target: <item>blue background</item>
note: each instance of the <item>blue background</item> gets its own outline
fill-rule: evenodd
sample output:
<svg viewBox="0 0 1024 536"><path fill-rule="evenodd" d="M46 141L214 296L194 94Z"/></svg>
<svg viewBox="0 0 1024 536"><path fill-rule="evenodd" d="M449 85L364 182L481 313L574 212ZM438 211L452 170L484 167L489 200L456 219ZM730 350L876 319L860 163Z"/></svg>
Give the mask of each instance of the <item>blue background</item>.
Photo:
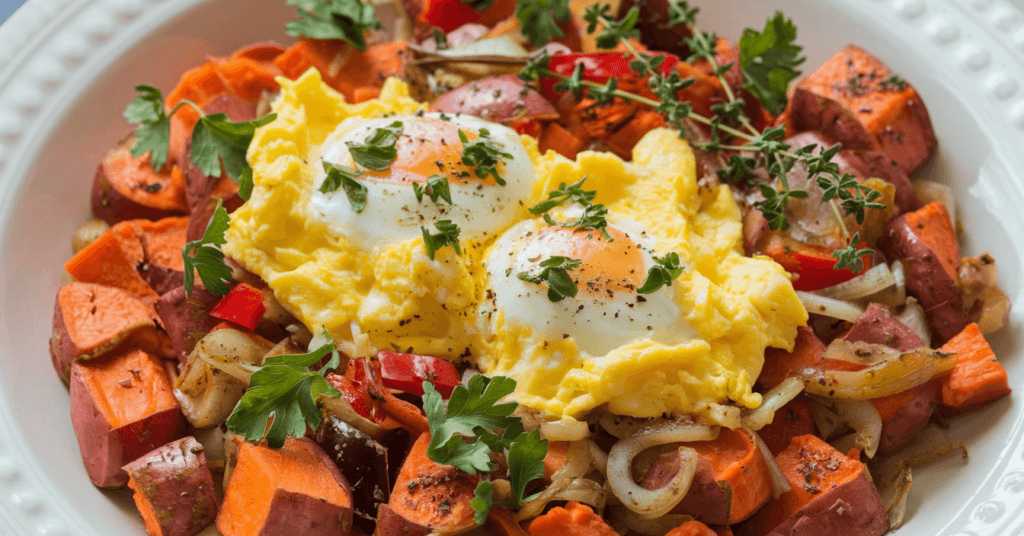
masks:
<svg viewBox="0 0 1024 536"><path fill-rule="evenodd" d="M24 3L24 0L0 0L0 21L6 21L16 9Z"/></svg>

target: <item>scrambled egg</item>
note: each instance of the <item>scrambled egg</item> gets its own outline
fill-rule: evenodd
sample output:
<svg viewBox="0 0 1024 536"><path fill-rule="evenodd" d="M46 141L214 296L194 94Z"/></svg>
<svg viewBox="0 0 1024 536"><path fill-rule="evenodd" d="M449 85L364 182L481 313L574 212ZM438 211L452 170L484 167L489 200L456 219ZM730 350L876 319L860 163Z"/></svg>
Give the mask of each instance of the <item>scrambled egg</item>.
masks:
<svg viewBox="0 0 1024 536"><path fill-rule="evenodd" d="M279 118L258 130L247 155L255 173L251 199L232 215L224 252L267 282L282 305L313 330L325 327L338 339L351 341L355 331L367 334L372 346L454 358L467 357L488 375L507 375L518 381L516 400L550 418L579 417L603 404L614 413L638 416L693 412L719 422L729 400L755 408L761 399L750 389L762 366L765 347L792 348L797 326L806 323L807 315L782 268L768 259L742 256L740 213L727 187L701 189L697 187L692 151L673 131L651 131L635 148L633 164L609 154L585 152L574 163L552 152L540 156L534 140L523 136L523 161L533 164L526 189L512 195L517 209L488 232L460 240L461 256L450 247L439 248L431 261L422 239L401 237L369 244L340 232L337 221L318 213L312 200L324 176L322 160L339 124L360 124L356 118L408 116L422 110L401 81L388 80L377 100L349 105L312 71L295 81L281 80L282 93L272 106ZM664 328L648 327L650 334L630 335L628 342L588 354L586 336L552 336L528 319L531 305L517 315L488 301L496 292L511 295L490 269L499 234L541 221L525 210L560 186L586 176L585 189L598 191L595 202L607 205L610 223L623 228L615 234L641 250L644 271L653 258L676 252L685 270L664 293L658 314L671 315ZM646 302L632 293L632 303ZM634 290L640 279L625 286Z"/></svg>

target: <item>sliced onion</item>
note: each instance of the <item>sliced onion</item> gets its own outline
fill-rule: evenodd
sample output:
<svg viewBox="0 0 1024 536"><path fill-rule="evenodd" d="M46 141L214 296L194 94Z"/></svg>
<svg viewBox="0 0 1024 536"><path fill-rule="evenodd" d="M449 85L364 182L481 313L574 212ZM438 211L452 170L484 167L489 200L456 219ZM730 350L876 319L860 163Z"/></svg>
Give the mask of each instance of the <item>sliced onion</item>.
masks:
<svg viewBox="0 0 1024 536"><path fill-rule="evenodd" d="M855 322L858 317L863 313L865 309L858 305L849 302L818 295L813 293L801 291L796 291L796 293L806 309L809 313Z"/></svg>
<svg viewBox="0 0 1024 536"><path fill-rule="evenodd" d="M540 431L542 436L549 440L556 441L578 441L586 438L589 434L589 427L586 421L579 421L570 417L563 417L563 419L558 421L542 421L540 424Z"/></svg>
<svg viewBox="0 0 1024 536"><path fill-rule="evenodd" d="M736 406L713 403L709 405L704 418L711 424L728 428L733 429L742 427L742 413L740 408Z"/></svg>
<svg viewBox="0 0 1024 536"><path fill-rule="evenodd" d="M840 300L852 300L872 295L895 285L896 281L888 265L883 263L874 266L854 278L832 286L814 292L819 295Z"/></svg>
<svg viewBox="0 0 1024 536"><path fill-rule="evenodd" d="M789 377L764 395L761 405L757 408L746 413L742 418L743 426L751 430L759 430L772 422L777 411L803 391L804 383L802 379L795 377Z"/></svg>
<svg viewBox="0 0 1024 536"><path fill-rule="evenodd" d="M699 456L694 450L686 447L679 447L680 467L669 483L662 487L654 490L645 489L632 480L631 471L633 459L642 451L655 446L670 443L713 440L717 431L708 426L676 421L662 421L655 425L643 427L632 435L616 443L609 452L607 476L612 493L628 508L644 517L656 517L666 514L682 500L688 490L697 467Z"/></svg>
<svg viewBox="0 0 1024 536"><path fill-rule="evenodd" d="M554 494L549 501L574 501L594 507L597 512L601 513L605 506L607 501L607 491L604 486L592 480L585 478L579 478L573 480L563 489ZM530 517L536 517L540 512L536 515L527 517L523 517L520 519L527 519ZM521 517L517 514L516 518L518 521Z"/></svg>
<svg viewBox="0 0 1024 536"><path fill-rule="evenodd" d="M897 358L884 361L857 371L846 371L806 369L802 372L802 376L806 381L805 390L810 393L830 398L853 400L865 400L886 396L911 389L952 368L956 361L956 354L925 348L921 348L899 354Z"/></svg>
<svg viewBox="0 0 1024 536"><path fill-rule="evenodd" d="M588 471L592 465L592 459L587 441L576 441L569 446L566 457L566 462L551 477L551 484L533 499L525 503L515 516L517 520L527 519L535 517L541 513L549 501L555 500L556 495L570 487L576 481L580 480Z"/></svg>
<svg viewBox="0 0 1024 536"><path fill-rule="evenodd" d="M752 437L767 465L771 479L773 490L773 498L777 499L783 494L791 490L791 486L782 471L770 450L756 431L748 429L746 430Z"/></svg>
<svg viewBox="0 0 1024 536"><path fill-rule="evenodd" d="M599 417L599 423L603 430L615 437L620 438L624 438L631 435L641 428L655 422L651 419L619 415L606 411Z"/></svg>
<svg viewBox="0 0 1024 536"><path fill-rule="evenodd" d="M588 438L587 441L594 466L603 477L607 472L608 454L599 446L593 440Z"/></svg>
<svg viewBox="0 0 1024 536"><path fill-rule="evenodd" d="M925 312L916 299L912 297L908 297L904 308L902 312L895 317L909 328L924 341L926 347L931 347L931 333Z"/></svg>
<svg viewBox="0 0 1024 536"><path fill-rule="evenodd" d="M869 458L873 458L877 450L881 437L883 424L879 413L876 407L868 401L860 400L819 400L843 422L855 431L851 438L852 446L864 452ZM845 452L848 448L836 449Z"/></svg>
<svg viewBox="0 0 1024 536"><path fill-rule="evenodd" d="M859 341L848 341L837 337L827 346L822 356L825 359L848 362L866 366L872 366L889 360L896 359L901 355L900 351L884 345Z"/></svg>
<svg viewBox="0 0 1024 536"><path fill-rule="evenodd" d="M487 55L492 56L504 56L516 58L527 58L528 52L521 46L509 35L504 35L496 37L481 39L473 42L454 46L447 49L439 50L435 53L439 55L453 57Z"/></svg>
<svg viewBox="0 0 1024 536"><path fill-rule="evenodd" d="M684 523L693 520L693 516L677 514L670 514L655 518L646 518L626 508L620 506L612 508L609 516L615 526L621 524L623 530L619 533L625 533L629 531L648 536L663 536Z"/></svg>
<svg viewBox="0 0 1024 536"><path fill-rule="evenodd" d="M912 487L912 468L908 465L902 465L896 480L891 486L891 492L886 494L887 496L884 504L890 523L890 530L895 530L902 526L905 516L909 494Z"/></svg>
<svg viewBox="0 0 1024 536"><path fill-rule="evenodd" d="M817 400L812 398L808 404L817 429L821 437L827 440L838 432L844 429L846 425L839 416L825 405Z"/></svg>
<svg viewBox="0 0 1024 536"><path fill-rule="evenodd" d="M993 286L984 290L978 297L982 302L982 309L980 317L977 322L979 328L983 334L987 334L997 331L1006 325L1009 319L1009 314L1011 305L1008 296L997 286Z"/></svg>
<svg viewBox="0 0 1024 536"><path fill-rule="evenodd" d="M906 283L905 270L902 261L897 260L892 263L890 268L895 280L895 285L896 293L894 306L904 304L907 298L906 293Z"/></svg>
<svg viewBox="0 0 1024 536"><path fill-rule="evenodd" d="M956 213L955 197L951 188L947 185L932 181L924 180L913 181L914 188L922 204L928 204L935 201L939 201L944 203L951 219L951 226L955 231L957 218Z"/></svg>

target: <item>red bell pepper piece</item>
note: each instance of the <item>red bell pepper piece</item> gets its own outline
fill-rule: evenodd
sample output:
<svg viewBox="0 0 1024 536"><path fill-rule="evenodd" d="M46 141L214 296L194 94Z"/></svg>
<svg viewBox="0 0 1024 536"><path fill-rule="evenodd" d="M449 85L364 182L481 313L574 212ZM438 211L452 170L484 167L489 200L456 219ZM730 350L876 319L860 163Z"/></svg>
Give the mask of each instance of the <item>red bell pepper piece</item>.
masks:
<svg viewBox="0 0 1024 536"><path fill-rule="evenodd" d="M231 291L220 300L210 313L212 317L238 324L250 330L254 330L266 310L261 292L256 288L244 283L239 283Z"/></svg>
<svg viewBox="0 0 1024 536"><path fill-rule="evenodd" d="M549 71L571 77L578 63L583 65L582 79L597 83L604 84L611 78L637 78L637 74L630 66L631 59L627 58L620 52L611 53L581 53L559 54L551 57L548 66ZM551 77L544 77L541 82L542 95L552 102L557 102L561 96L561 92L554 91L554 86L561 80ZM669 54L657 54L664 56L664 60L659 67L659 71L666 76L673 71L679 60L676 56Z"/></svg>
<svg viewBox="0 0 1024 536"><path fill-rule="evenodd" d="M422 383L429 380L444 399L449 398L454 388L461 383L460 378L454 366L449 362L437 357L381 351L377 354L381 368L381 374L384 386L390 389L395 389L420 396L424 394Z"/></svg>
<svg viewBox="0 0 1024 536"><path fill-rule="evenodd" d="M345 376L340 375L332 372L325 375L325 379L334 387L338 389L356 412L376 424L380 424L385 420L385 416L379 407L377 401L368 393L368 385L364 378L363 368L357 360L351 360Z"/></svg>
<svg viewBox="0 0 1024 536"><path fill-rule="evenodd" d="M798 274L799 278L794 281L793 285L794 289L804 291L814 291L829 287L849 280L870 268L873 263L873 258L869 256L864 259L862 271L855 273L848 269L838 270L834 269L837 259L833 257L824 257L806 253L801 251L796 251L791 255L797 266L784 266L790 272ZM857 247L861 249L868 247L864 242Z"/></svg>
<svg viewBox="0 0 1024 536"><path fill-rule="evenodd" d="M435 26L448 33L466 24L475 23L491 26L513 15L516 3L511 1L497 0L486 8L478 11L474 9L471 1L455 0L421 0L425 5L419 19L431 26Z"/></svg>

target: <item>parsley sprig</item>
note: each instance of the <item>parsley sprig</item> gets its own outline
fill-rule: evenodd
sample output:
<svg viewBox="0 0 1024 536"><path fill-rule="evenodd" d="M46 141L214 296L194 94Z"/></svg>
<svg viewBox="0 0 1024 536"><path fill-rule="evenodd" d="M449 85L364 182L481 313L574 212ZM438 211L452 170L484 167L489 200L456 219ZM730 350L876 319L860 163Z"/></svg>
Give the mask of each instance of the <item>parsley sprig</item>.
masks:
<svg viewBox="0 0 1024 536"><path fill-rule="evenodd" d="M649 294L654 292L664 286L671 286L673 280L679 276L684 270L680 265L680 260L677 253L671 252L662 257L653 257L656 265L651 267L648 271L647 279L641 287L637 288L637 294Z"/></svg>
<svg viewBox="0 0 1024 536"><path fill-rule="evenodd" d="M273 356L267 358L262 366L252 374L248 388L226 421L229 430L242 435L249 441L257 441L265 437L270 447L279 448L283 445L287 436L303 438L308 427L315 430L321 423L323 416L316 402L321 396L338 397L342 394L328 382L323 375L339 366L340 358L330 334L324 330L327 341L320 347L306 354ZM331 356L327 363L318 370L309 370L311 366L329 355Z"/></svg>
<svg viewBox="0 0 1024 536"><path fill-rule="evenodd" d="M575 296L578 292L577 285L568 272L580 266L582 262L580 259L575 259L563 256L553 256L540 262L539 266L542 270L538 273L523 271L516 275L521 280L538 284L548 283L548 299L553 302L558 302L567 297Z"/></svg>
<svg viewBox="0 0 1024 536"><path fill-rule="evenodd" d="M274 120L277 114L270 114L262 118L244 122L232 122L225 113L206 115L196 103L186 99L181 100L168 114L165 110L163 97L158 89L149 85L139 85L134 88L139 93L124 111L124 115L130 124L138 125L135 132L136 141L131 150L131 155L137 158L149 152L153 168L159 170L167 163L170 139L170 119L181 107L189 106L201 115L192 132L190 158L203 174L209 177L218 177L223 172L240 185L240 195L247 200L252 187L252 170L246 159L246 153L257 128Z"/></svg>
<svg viewBox="0 0 1024 536"><path fill-rule="evenodd" d="M376 128L371 136L361 144L351 144L349 148L350 153L357 164L367 169L380 170L387 170L397 157L397 150L396 146L398 137L403 134L403 124L398 120L385 127Z"/></svg>
<svg viewBox="0 0 1024 536"><path fill-rule="evenodd" d="M219 247L226 243L225 233L229 227L229 216L218 198L213 215L202 237L198 240L189 242L183 247L182 254L184 265L184 280L183 285L188 296L194 288L194 277L197 272L205 287L212 293L221 296L226 295L230 290L229 283L233 281L231 275L231 269L224 262L224 254Z"/></svg>
<svg viewBox="0 0 1024 536"><path fill-rule="evenodd" d="M690 140L696 147L712 153L729 150L741 153L730 157L726 166L716 171L721 179L735 181L751 181L757 178L756 168L767 169L770 181L778 186L759 185L763 199L753 205L762 212L773 230L789 228L787 210L790 200L807 198L807 191L789 186L787 175L799 161L809 166L811 178L822 188L830 188L835 194L828 198L844 238L851 239L840 210L862 222L867 209L885 207L876 201L882 194L864 185L853 188L835 165L825 166L826 158L814 156L815 146L794 150L783 141L785 129L782 125L758 132L745 115L743 103L730 88L724 76L734 65L719 65L715 55L716 36L693 28L693 36L686 42L693 55L687 60L705 59L721 82L727 102L712 106L713 116L707 117L695 112L690 104L679 100L678 92L694 82L692 78L682 79L675 71L665 75L657 69L663 60L659 56L640 52L629 40L638 36L635 26L638 16L637 7L632 8L621 20L612 20L610 6L598 4L589 7L584 15L590 33L602 29L595 38L600 46L610 48L622 45L633 59L629 65L638 76L645 77L654 98L618 89L615 84L600 84L584 79L578 67L570 76L548 70L549 58L543 54L528 62L518 75L529 82L543 76L560 80L556 89L595 98L598 102L621 98L650 106L661 113L668 125L677 129L682 137L692 137L691 121L709 127L711 140ZM748 31L741 42L741 67L747 87L768 105L785 106L785 85L798 74L795 68L803 62L799 46L795 45L795 27L779 13L767 21L763 32ZM669 12L674 23L693 25L697 10L682 0L670 1ZM727 145L722 138L724 134L743 141L741 145ZM822 152L834 156L839 147L835 146Z"/></svg>
<svg viewBox="0 0 1024 536"><path fill-rule="evenodd" d="M570 20L571 14L569 7L569 0L517 0L515 15L521 23L521 32L530 42L535 47L540 47L557 37L562 37L564 33L559 26L558 22L566 22Z"/></svg>
<svg viewBox="0 0 1024 536"><path fill-rule="evenodd" d="M323 161L323 168L327 174L324 181L319 189L321 193L330 193L336 191L339 187L343 189L353 211L360 213L366 208L368 188L355 179L363 173L348 167Z"/></svg>
<svg viewBox="0 0 1024 536"><path fill-rule="evenodd" d="M460 228L450 220L441 220L435 223L435 227L439 232L435 234L430 233L423 225L421 229L424 243L426 247L428 255L431 260L435 260L435 255L437 250L443 247L450 246L454 249L457 255L461 255L461 251L458 239L461 232Z"/></svg>
<svg viewBox="0 0 1024 536"><path fill-rule="evenodd" d="M373 6L365 4L359 0L288 0L287 3L298 8L299 19L288 23L286 27L290 35L297 37L305 37L321 40L338 39L343 40L360 50L366 50L365 31L382 27L376 16Z"/></svg>
<svg viewBox="0 0 1024 536"><path fill-rule="evenodd" d="M475 167L475 175L482 179L489 175L493 177L497 184L504 186L506 182L499 174L496 166L505 159L512 159L512 155L503 151L491 140L489 131L482 127L479 131L479 137L470 141L465 133L460 128L457 133L463 145L462 163L468 166Z"/></svg>
<svg viewBox="0 0 1024 536"><path fill-rule="evenodd" d="M526 434L520 418L510 416L518 405L514 402L502 403L498 402L515 390L516 382L509 378L498 376L493 378L477 375L470 379L467 386L456 386L446 408L441 396L429 382L424 382L423 408L428 420L431 436L427 451L428 457L437 463L452 466L471 474L492 472L497 467L491 458L491 453L507 453L508 475L512 490L511 507L518 508L533 497L524 497L526 485L544 476L543 461L547 451L547 440L541 439L538 429ZM478 484L471 505L475 512L475 520L479 525L485 521L493 500L493 483L485 480Z"/></svg>

